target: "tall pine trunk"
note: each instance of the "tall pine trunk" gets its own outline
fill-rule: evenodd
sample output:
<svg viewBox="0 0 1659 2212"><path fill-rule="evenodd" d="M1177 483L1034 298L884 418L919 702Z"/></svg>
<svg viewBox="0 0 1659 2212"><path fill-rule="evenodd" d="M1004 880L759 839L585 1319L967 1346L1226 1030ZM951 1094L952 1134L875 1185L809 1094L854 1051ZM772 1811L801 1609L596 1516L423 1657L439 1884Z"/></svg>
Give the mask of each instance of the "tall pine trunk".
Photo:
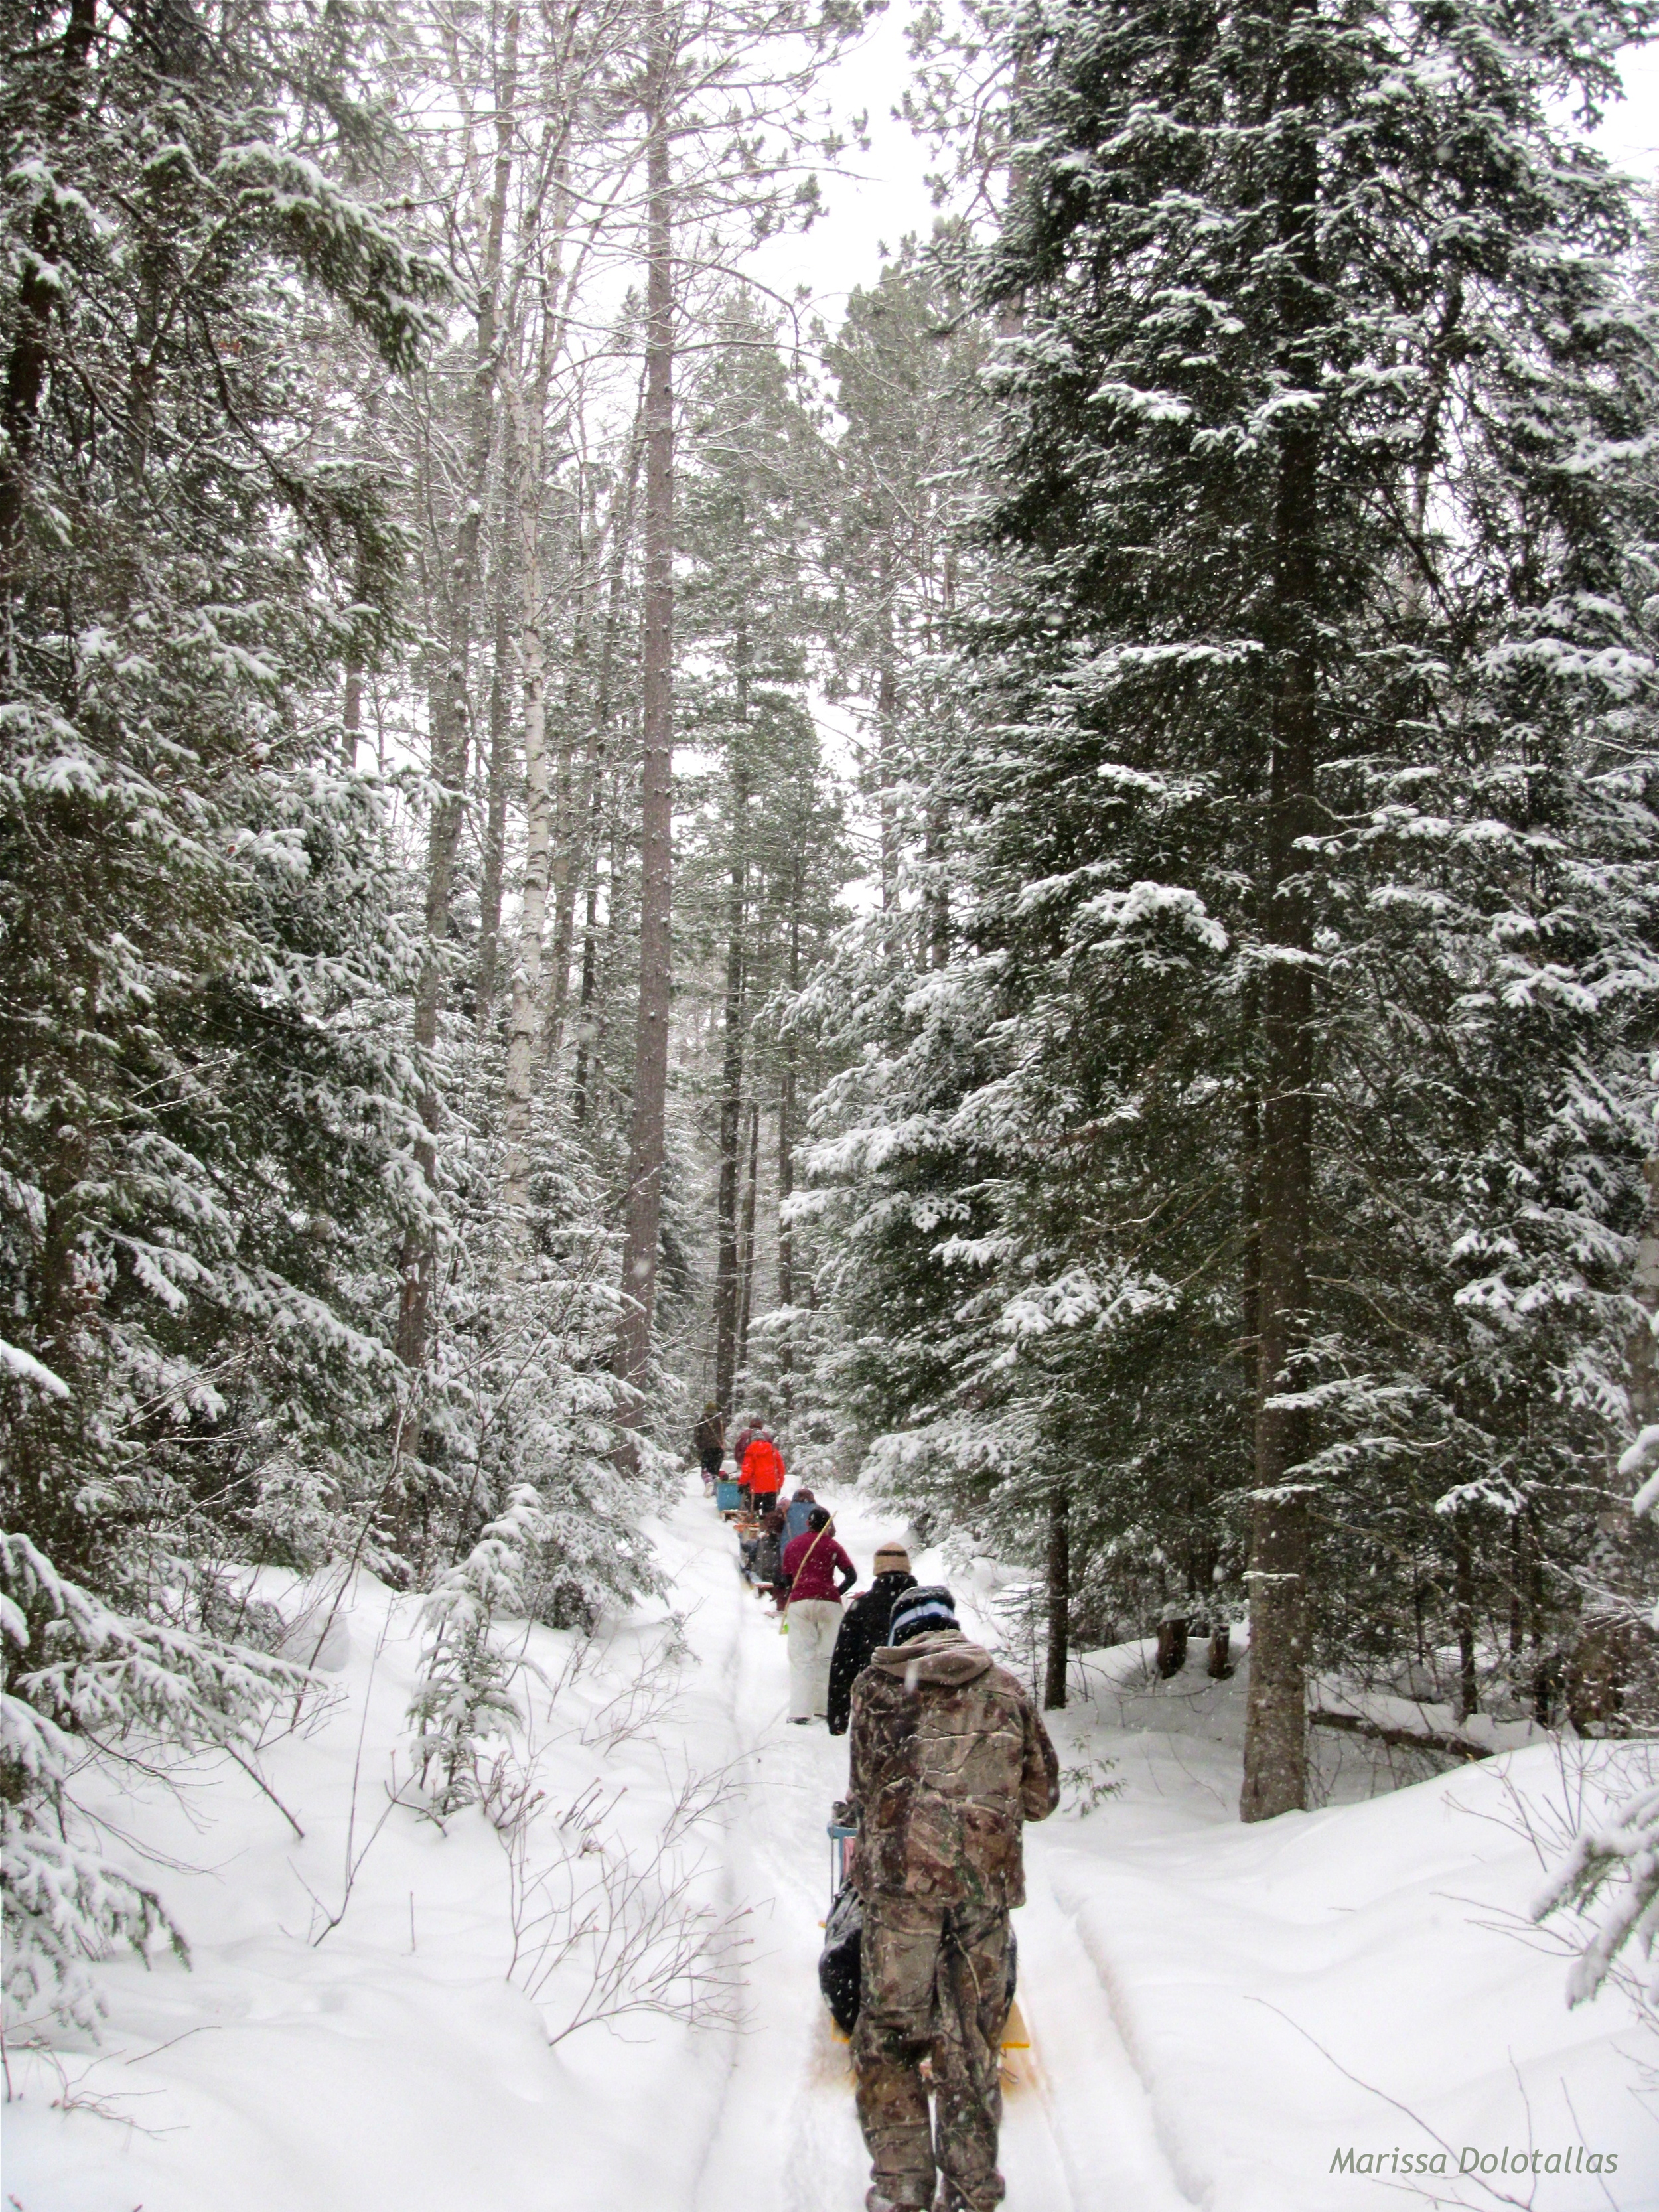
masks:
<svg viewBox="0 0 1659 2212"><path fill-rule="evenodd" d="M671 976L672 832L672 713L673 477L672 191L670 124L672 51L663 0L652 0L647 10L651 107L648 116L645 558L643 628L641 964L623 1273L623 1308L617 1331L617 1369L624 1379L639 1385L648 1363L654 1313L663 1181Z"/></svg>
<svg viewBox="0 0 1659 2212"><path fill-rule="evenodd" d="M781 1041L781 1065L777 1117L778 1162L778 1221L777 1249L778 1303L781 1308L792 1309L794 1302L794 1256L793 1231L787 1218L788 1202L793 1194L793 1154L797 1079L797 1048L793 1030L786 1027ZM804 868L799 848L793 858L787 980L792 1005L799 990L800 927ZM787 1423L793 1407L793 1323L788 1323L779 1351L784 1395L783 1415Z"/></svg>
<svg viewBox="0 0 1659 2212"><path fill-rule="evenodd" d="M416 983L413 1029L416 1047L428 1056L435 1046L445 975L454 862L464 814L470 731L468 688L471 628L478 580L481 534L494 434L494 402L497 367L497 296L506 210L512 169L512 136L516 96L520 9L514 4L506 15L502 61L496 88L496 151L477 310L465 473L448 575L444 661L432 703L431 775L434 793L428 830L422 957ZM416 1227L404 1239L396 1349L405 1367L415 1370L423 1363L435 1267L435 1245L430 1231ZM423 1132L416 1146L417 1163L428 1189L435 1188L439 1097L430 1077L419 1100Z"/></svg>
<svg viewBox="0 0 1659 2212"><path fill-rule="evenodd" d="M1646 1201L1638 1243L1632 1290L1647 1318L1633 1331L1629 1349L1629 1383L1632 1415L1638 1430L1659 1425L1659 1346L1654 1331L1659 1327L1659 1157L1650 1157L1643 1165Z"/></svg>
<svg viewBox="0 0 1659 2212"><path fill-rule="evenodd" d="M494 632L489 702L490 750L487 773L480 894L480 931L477 990L477 1024L481 1036L487 1030L491 1018L497 981L509 762L510 720L507 690L509 653L506 580L499 568L495 582Z"/></svg>
<svg viewBox="0 0 1659 2212"><path fill-rule="evenodd" d="M736 1368L740 1374L746 1368L756 1256L757 1190L758 1170L760 1105L757 1098L750 1101L748 1117L747 1168L744 1182L739 1243L739 1293L736 1353Z"/></svg>
<svg viewBox="0 0 1659 2212"><path fill-rule="evenodd" d="M544 386L539 379L529 410L515 391L515 504L520 530L521 594L520 652L523 685L526 803L526 843L505 1075L503 1118L504 1151L502 1195L508 1218L521 1223L528 1206L532 1088L540 1018L540 966L549 889L552 825L552 802L546 733L546 691L540 515Z"/></svg>
<svg viewBox="0 0 1659 2212"><path fill-rule="evenodd" d="M1305 1340L1312 1175L1313 997L1310 908L1299 840L1313 830L1319 731L1316 665L1319 432L1310 408L1299 409L1280 434L1273 518L1272 758L1268 785L1260 922L1266 958L1261 1003L1263 1081L1260 1196L1257 1401L1250 1557L1251 1650L1241 1816L1249 1821L1306 1806L1309 1516L1306 1490L1291 1474L1306 1452L1306 1416L1276 1401L1294 1385L1293 1360ZM1316 86L1302 44L1310 0L1291 0L1282 18L1286 61L1279 128L1284 134L1277 210L1282 366L1287 387L1315 395L1321 381L1313 332L1318 312L1317 164L1311 118Z"/></svg>
<svg viewBox="0 0 1659 2212"><path fill-rule="evenodd" d="M1047 1641L1043 1697L1044 1710L1064 1710L1067 1701L1071 1602L1070 1486L1061 1484L1050 1495L1048 1511L1048 1537L1047 1553Z"/></svg>
<svg viewBox="0 0 1659 2212"><path fill-rule="evenodd" d="M884 529L880 540L878 572L882 626L878 686L878 793L881 906L885 913L897 903L898 828L896 792L897 692L896 658L894 561L890 532Z"/></svg>
<svg viewBox="0 0 1659 2212"><path fill-rule="evenodd" d="M1458 1719L1464 1722L1480 1710L1477 1668L1474 1556L1471 1519L1467 1509L1459 1509L1451 1515L1451 1540L1454 1571L1454 1613L1459 1651Z"/></svg>
<svg viewBox="0 0 1659 2212"><path fill-rule="evenodd" d="M744 1046L744 943L747 874L744 841L748 795L745 758L739 746L732 773L732 843L727 893L727 939L719 1138L720 1155L717 1194L717 1256L714 1295L714 1396L722 1414L730 1414L738 1358L740 1277L738 1214Z"/></svg>
<svg viewBox="0 0 1659 2212"><path fill-rule="evenodd" d="M620 498L613 513L609 556L608 604L604 624L593 712L593 734L585 796L588 821L584 855L586 884L572 1099L573 1121L580 1127L589 1121L594 1054L593 1012L599 964L598 904L606 766L609 758L616 660L623 611L627 555L632 540L642 443L643 417L637 412Z"/></svg>

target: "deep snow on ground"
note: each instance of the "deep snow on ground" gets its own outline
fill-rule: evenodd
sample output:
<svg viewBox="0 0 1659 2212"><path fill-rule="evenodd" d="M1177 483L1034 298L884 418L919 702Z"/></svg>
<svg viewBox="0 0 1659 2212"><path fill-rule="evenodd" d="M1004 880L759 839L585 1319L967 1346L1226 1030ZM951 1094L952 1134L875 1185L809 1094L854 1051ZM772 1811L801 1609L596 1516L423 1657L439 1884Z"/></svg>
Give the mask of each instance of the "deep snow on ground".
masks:
<svg viewBox="0 0 1659 2212"><path fill-rule="evenodd" d="M95 1808L190 1935L195 1966L116 1964L102 1970L111 2015L100 2048L11 2053L4 2190L21 2212L857 2212L866 2180L846 2064L817 2002L813 1970L830 1879L824 1819L845 1783L845 1746L786 1723L787 1643L735 1571L735 1545L693 1480L659 1533L670 1595L583 1642L538 1628L525 1632L530 1726L513 1759L540 1790L522 1862L532 1885L515 1965L508 1844L477 1808L440 1828L390 1797L407 1779L405 1715L419 1650L413 1605L362 1577L352 1589L333 1707L267 1750L264 1773L305 1834L234 1768L111 1776ZM1569 1812L1574 1771L1546 1745L1376 1798L1244 1830L1237 1820L1243 1680L1151 1685L1128 1646L1083 1662L1090 1694L1056 1722L1063 1765L1111 1773L1123 1790L1085 1814L1074 1783L1060 1814L1028 1836L1030 1903L1020 1917L1022 2003L1034 2044L1010 2093L1003 2143L1012 2212L1361 2212L1401 2201L1632 2212L1659 2206L1659 2100L1643 2092L1659 2049L1617 1994L1569 2015L1562 1959L1521 1929L1541 1869L1526 1822L1549 1838ZM593 1998L597 1936L581 1936L608 1883L652 1961L712 1930L715 1977L701 2025L642 2012L566 2031ZM894 1527L847 1498L840 1532L861 1566ZM968 1613L989 1632L998 1575L981 1565L957 1578ZM663 1863L657 1840L686 1789L706 1808ZM1616 2171L1515 2176L1517 2153L1582 2166L1593 2152ZM1431 2158L1443 2143L1448 2179L1386 2170L1392 2151ZM1506 2158L1510 2170L1456 2176L1470 2154ZM1361 1766L1350 1747L1334 1797L1354 1795ZM275 1578L267 1591L291 1612L306 1594Z"/></svg>

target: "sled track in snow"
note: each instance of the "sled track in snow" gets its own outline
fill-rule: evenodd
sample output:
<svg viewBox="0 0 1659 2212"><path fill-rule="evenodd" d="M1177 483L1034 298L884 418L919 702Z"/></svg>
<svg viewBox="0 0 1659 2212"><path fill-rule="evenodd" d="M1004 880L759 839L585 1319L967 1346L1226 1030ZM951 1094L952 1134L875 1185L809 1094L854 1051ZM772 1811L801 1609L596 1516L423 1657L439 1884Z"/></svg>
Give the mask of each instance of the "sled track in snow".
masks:
<svg viewBox="0 0 1659 2212"><path fill-rule="evenodd" d="M816 1961L830 1887L825 1819L846 1785L845 1743L787 1723L787 1649L773 1617L736 1574L735 1540L692 1478L670 1527L684 1552L675 1596L687 1611L702 1687L725 1703L732 1756L746 1763L749 1778L726 1832L728 1895L751 1911L745 2026L733 2035L731 2063L687 2212L859 2212L869 2182L846 2045L836 2039L816 1988ZM1121 2041L1100 1981L1044 1872L1042 1831L1029 1838L1030 1904L1020 1915L1022 2009L1031 2047L1006 2053L1001 2160L1010 2212L1191 2212L1158 2142L1145 2091ZM837 1510L842 1539L862 1563L886 1530L848 1507Z"/></svg>

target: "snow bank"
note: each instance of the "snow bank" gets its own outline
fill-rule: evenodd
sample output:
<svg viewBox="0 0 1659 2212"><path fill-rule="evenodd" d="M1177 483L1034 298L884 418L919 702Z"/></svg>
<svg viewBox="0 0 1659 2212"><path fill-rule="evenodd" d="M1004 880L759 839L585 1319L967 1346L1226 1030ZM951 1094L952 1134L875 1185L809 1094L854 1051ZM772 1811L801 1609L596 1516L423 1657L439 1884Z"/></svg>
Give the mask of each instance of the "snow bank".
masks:
<svg viewBox="0 0 1659 2212"><path fill-rule="evenodd" d="M1086 1820L1066 1813L1031 1838L1031 1851L1094 1967L1152 2106L1159 2137L1186 2197L1208 2212L1346 2212L1412 2193L1427 2203L1523 2203L1537 2212L1639 2212L1659 2204L1659 2118L1644 2095L1659 2045L1620 1996L1569 2014L1564 1941L1528 1923L1527 1911L1587 1785L1572 1754L1543 1744L1384 1795L1245 1829L1236 1821L1245 1672L1226 1685L1136 1686L1131 1670L1113 1662L1087 1705L1058 1721L1066 1757L1115 1758L1126 1792Z"/></svg>
<svg viewBox="0 0 1659 2212"><path fill-rule="evenodd" d="M683 2202L699 2149L696 2124L657 2123L709 2107L728 2062L725 2039L657 2015L591 2027L550 2046L592 1986L592 1948L580 1942L537 1989L542 1929L527 1923L514 1973L511 1870L505 1841L476 1805L440 1828L390 1798L409 1783L407 1714L420 1646L416 1604L360 1576L321 1656L339 1668L337 1699L301 1734L270 1744L264 1771L304 1835L239 1771L200 1761L173 1776L177 1790L130 1770L85 1796L188 1933L194 1966L113 1962L100 1971L111 2017L102 2045L9 2054L16 2100L6 2110L6 2192L24 2212L461 2212L497 2205L620 2212ZM603 1844L645 1875L683 1780L726 1755L718 1725L698 1727L694 1680L659 1663L665 1623L647 1609L583 1656L577 1638L537 1628L524 1634L526 1657L537 1670L536 1785L548 1794L538 1861L556 1863L560 1818L574 1813L579 1885ZM693 1902L722 1909L715 1821L684 1852ZM295 1610L296 1592L266 1577L260 1592Z"/></svg>
<svg viewBox="0 0 1659 2212"><path fill-rule="evenodd" d="M115 1962L100 1972L112 2013L102 2046L9 2054L16 2100L5 2113L9 2212L857 2212L866 2178L845 2054L831 2042L812 1978L829 1875L823 1820L845 1784L845 1746L785 1722L787 1643L737 1574L733 1540L693 1484L657 1535L673 1607L644 1607L586 1645L538 1628L524 1632L534 1727L521 1751L544 1796L527 1870L563 1871L514 1922L514 1861L499 1829L475 1806L441 1830L401 1804L419 1638L415 1604L360 1577L328 1637L335 1700L307 1729L270 1742L264 1771L281 1807L233 1766L106 1776L94 1809L191 1937L196 1968ZM1021 1917L1022 2004L1034 2045L1004 2123L1010 2212L1378 2212L1401 2200L1559 2212L1654 2212L1659 2206L1659 2130L1642 2078L1659 2050L1616 1992L1569 2014L1559 1946L1525 1922L1547 1860L1571 1829L1581 1778L1549 1746L1510 1753L1411 1788L1245 1830L1237 1821L1245 1675L1156 1681L1139 1644L1086 1656L1087 1697L1055 1721L1069 1802L1028 1840L1030 1904ZM565 2033L593 1990L601 1934L579 1926L601 1863L708 1928L739 1915L719 1957L741 1975L741 2019L634 2012ZM990 1634L1013 1577L988 1561L957 1572L924 1553L917 1572L954 1581L968 1624ZM852 1499L839 1531L861 1566L896 1527ZM690 1778L704 1792L667 1869L654 1857ZM1351 1739L1333 1740L1337 1796L1376 1784ZM1122 1790L1085 1816L1080 1808L1107 1760ZM276 1577L261 1585L295 1620L301 1593Z"/></svg>

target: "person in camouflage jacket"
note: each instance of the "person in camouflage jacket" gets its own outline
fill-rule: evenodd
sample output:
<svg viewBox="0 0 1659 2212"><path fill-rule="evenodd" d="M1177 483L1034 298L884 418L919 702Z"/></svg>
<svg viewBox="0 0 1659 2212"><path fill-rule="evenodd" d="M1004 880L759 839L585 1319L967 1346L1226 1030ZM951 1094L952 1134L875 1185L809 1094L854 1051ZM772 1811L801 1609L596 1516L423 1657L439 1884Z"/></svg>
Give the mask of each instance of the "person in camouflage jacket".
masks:
<svg viewBox="0 0 1659 2212"><path fill-rule="evenodd" d="M1008 2007L1009 1912L1024 1901L1023 1822L1047 1818L1058 1803L1058 1759L1040 1717L1021 1684L958 1631L950 1592L936 1586L907 1591L894 1604L887 1645L876 1652L852 1692L849 1800L859 1829L853 1877L864 1907L860 2008L854 2040L859 2118L873 2166L868 2209L933 2207L936 2179L945 2212L991 2212L1005 2191L995 2162L1001 2110L1000 2044ZM931 2057L935 2112L931 2127L922 2059Z"/></svg>

